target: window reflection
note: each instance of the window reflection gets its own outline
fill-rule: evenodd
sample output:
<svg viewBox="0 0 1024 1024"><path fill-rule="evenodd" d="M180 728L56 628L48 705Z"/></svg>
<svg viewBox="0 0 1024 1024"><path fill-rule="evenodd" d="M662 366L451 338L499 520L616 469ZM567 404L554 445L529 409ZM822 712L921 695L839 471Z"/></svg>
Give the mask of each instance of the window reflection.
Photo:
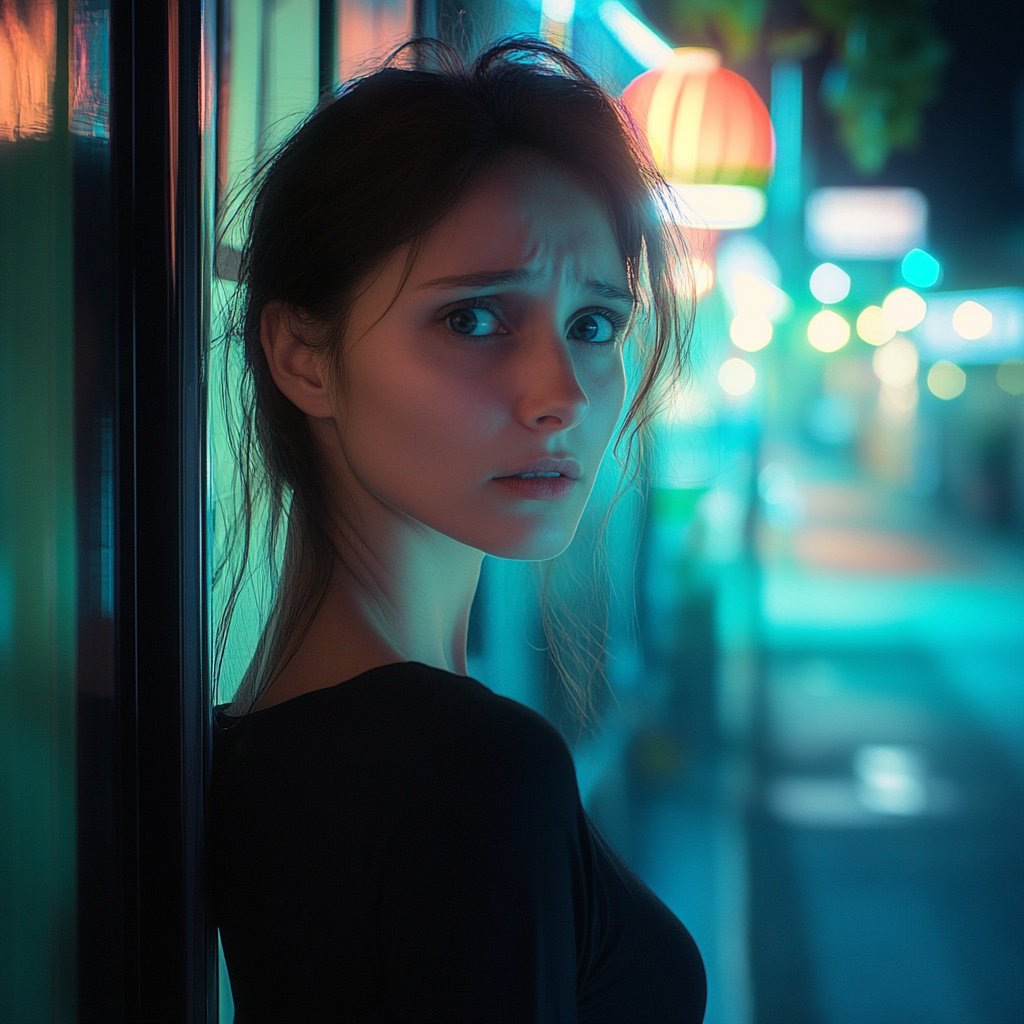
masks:
<svg viewBox="0 0 1024 1024"><path fill-rule="evenodd" d="M16 141L23 138L48 134L53 128L53 107L52 98L55 76L55 57L56 7L53 0L39 0L26 4L4 4L0 9L0 141Z"/></svg>

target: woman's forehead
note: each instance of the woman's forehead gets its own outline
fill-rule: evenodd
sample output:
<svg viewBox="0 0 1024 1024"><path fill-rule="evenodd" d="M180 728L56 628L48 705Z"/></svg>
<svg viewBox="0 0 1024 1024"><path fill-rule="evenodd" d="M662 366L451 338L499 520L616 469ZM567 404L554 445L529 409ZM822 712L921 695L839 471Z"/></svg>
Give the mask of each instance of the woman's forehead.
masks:
<svg viewBox="0 0 1024 1024"><path fill-rule="evenodd" d="M497 169L482 178L423 240L409 283L422 287L432 281L492 275L508 278L508 284L525 288L540 287L561 279L582 283L593 279L628 292L626 269L610 217L602 205L586 189L551 164L537 160L528 165Z"/></svg>

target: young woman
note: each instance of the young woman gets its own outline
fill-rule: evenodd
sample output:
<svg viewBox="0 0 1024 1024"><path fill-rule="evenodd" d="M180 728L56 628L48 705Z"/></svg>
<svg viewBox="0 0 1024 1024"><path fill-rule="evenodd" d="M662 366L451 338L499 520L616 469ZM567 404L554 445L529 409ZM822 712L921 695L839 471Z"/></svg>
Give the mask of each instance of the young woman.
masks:
<svg viewBox="0 0 1024 1024"><path fill-rule="evenodd" d="M466 677L466 626L483 556L549 560L569 545L628 397L624 352L638 368L619 440L628 451L660 374L683 359L686 303L673 294L676 254L658 212L662 183L617 104L559 51L513 40L486 51L468 70L437 46L419 55L419 68L388 67L363 79L316 112L272 161L256 196L241 268L247 420L240 442L247 516L267 501L272 528L288 519L282 572L273 613L233 707L217 715L210 834L213 893L239 1021L581 1022L702 1020L706 986L700 956L686 929L606 845L581 808L571 757L560 735L539 716ZM242 522L242 551L253 526Z"/></svg>

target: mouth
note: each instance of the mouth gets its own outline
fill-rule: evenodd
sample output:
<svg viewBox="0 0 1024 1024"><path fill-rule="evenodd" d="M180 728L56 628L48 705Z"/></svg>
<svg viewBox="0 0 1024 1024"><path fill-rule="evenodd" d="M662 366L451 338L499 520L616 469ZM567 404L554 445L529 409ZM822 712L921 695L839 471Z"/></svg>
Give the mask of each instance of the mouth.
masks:
<svg viewBox="0 0 1024 1024"><path fill-rule="evenodd" d="M498 475L493 478L494 482L522 497L538 500L556 500L567 497L573 492L582 473L579 463L574 459L558 459L549 457L527 463L515 468L510 472Z"/></svg>

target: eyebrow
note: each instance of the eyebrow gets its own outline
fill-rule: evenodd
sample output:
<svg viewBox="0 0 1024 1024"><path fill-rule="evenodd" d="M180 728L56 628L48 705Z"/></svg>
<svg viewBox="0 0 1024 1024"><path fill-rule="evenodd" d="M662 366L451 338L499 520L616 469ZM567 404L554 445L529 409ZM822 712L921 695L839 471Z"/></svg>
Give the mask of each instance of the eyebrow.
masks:
<svg viewBox="0 0 1024 1024"><path fill-rule="evenodd" d="M423 288L466 287L471 288L529 284L536 276L533 272L524 268L513 269L448 276L425 282L418 287ZM636 300L632 293L609 283L596 279L587 279L583 284L584 289L612 300L620 301L632 307Z"/></svg>

